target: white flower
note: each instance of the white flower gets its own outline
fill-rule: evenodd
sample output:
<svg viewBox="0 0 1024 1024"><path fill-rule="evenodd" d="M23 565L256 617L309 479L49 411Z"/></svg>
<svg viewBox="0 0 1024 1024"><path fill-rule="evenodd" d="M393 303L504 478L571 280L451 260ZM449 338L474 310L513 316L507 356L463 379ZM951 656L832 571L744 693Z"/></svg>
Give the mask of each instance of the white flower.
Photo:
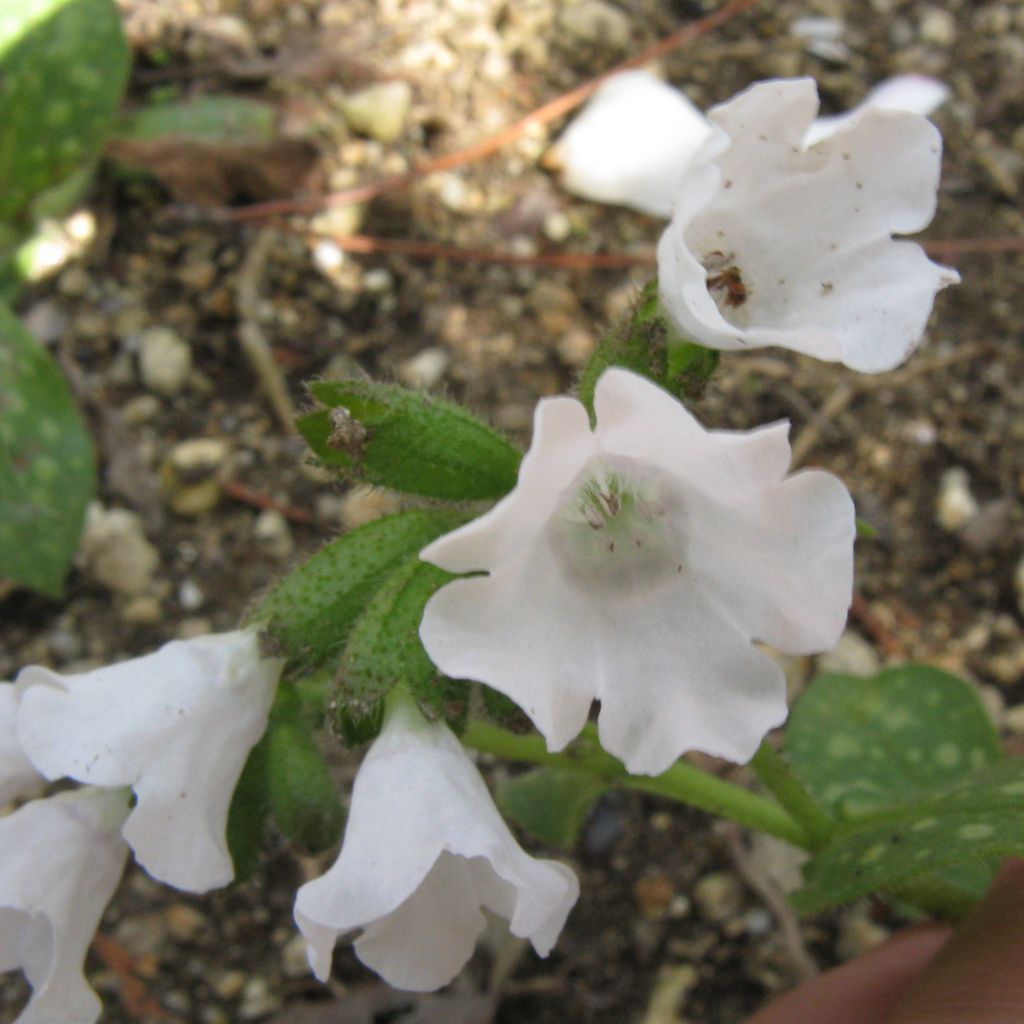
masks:
<svg viewBox="0 0 1024 1024"><path fill-rule="evenodd" d="M65 776L99 786L132 786L138 801L125 825L124 835L142 866L157 880L195 893L229 884L234 870L225 839L226 819L235 787L248 754L265 730L281 662L260 658L256 633L247 630L168 643L154 654L78 675L64 676L36 665L22 670L17 681L26 687L18 717L18 738L31 761L49 779Z"/></svg>
<svg viewBox="0 0 1024 1024"><path fill-rule="evenodd" d="M921 74L905 74L886 79L871 89L857 107L844 114L817 117L802 140L804 146L809 146L834 133L867 109L875 109L909 113L927 117L941 106L949 97L951 89L939 80Z"/></svg>
<svg viewBox="0 0 1024 1024"><path fill-rule="evenodd" d="M128 811L128 792L90 789L65 792L47 799L32 801L0 820L0 972L22 969L33 988L32 999L14 1024L92 1024L100 1017L101 1005L82 975L82 964L103 912L121 877L128 849L118 833Z"/></svg>
<svg viewBox="0 0 1024 1024"><path fill-rule="evenodd" d="M690 162L712 130L704 115L683 93L648 72L639 69L615 75L605 81L545 157L545 163L558 171L560 183L568 190L590 200L625 205L656 216L668 218Z"/></svg>
<svg viewBox="0 0 1024 1024"><path fill-rule="evenodd" d="M17 738L16 729L17 712L24 686L3 682L0 685L0 808L13 800L36 795L45 785L45 780L26 757Z"/></svg>
<svg viewBox="0 0 1024 1024"><path fill-rule="evenodd" d="M382 732L369 751L357 774L341 853L328 873L298 890L294 917L307 940L310 964L320 980L329 978L332 952L338 935L362 927L354 948L358 958L396 988L420 991L434 990L448 983L466 963L485 924L482 907L509 920L512 934L529 939L541 957L550 951L578 894L578 881L568 868L556 862L531 858L520 848L492 802L484 780L444 723L427 723L413 705L401 703L390 710Z"/></svg>
<svg viewBox="0 0 1024 1024"><path fill-rule="evenodd" d="M891 236L920 231L934 216L942 142L935 127L918 115L868 108L811 147L803 142L819 105L813 79L759 83L708 114L717 129L694 160L670 224L657 248L661 301L681 332L704 345L725 350L778 345L869 373L891 369L905 360L920 340L937 291L959 279L953 271L930 262L918 244Z"/></svg>
<svg viewBox="0 0 1024 1024"><path fill-rule="evenodd" d="M601 86L544 157L544 163L557 172L560 184L569 191L592 201L619 204L668 219L686 179L691 162L713 130L709 121L683 92L646 71L637 69L612 76ZM907 74L888 79L875 86L855 109L844 114L815 118L802 141L806 147L833 133L867 107L929 115L950 96L947 85L925 75Z"/></svg>
<svg viewBox="0 0 1024 1024"><path fill-rule="evenodd" d="M445 674L482 681L511 697L527 712L554 751L561 749L582 729L594 697L602 702L598 726L602 744L634 773L660 774L685 750L696 749L742 762L752 756L765 733L786 718L784 675L773 661L750 645L753 637L793 653L829 649L840 635L852 594L853 502L839 480L817 470L786 477L790 456L786 422L747 432L707 432L678 401L645 379L623 369L610 369L599 378L595 400L597 427L592 432L584 406L570 398L543 399L537 409L532 447L522 462L517 487L484 516L428 545L420 557L454 573L489 573L448 583L428 602L419 632L429 655Z"/></svg>

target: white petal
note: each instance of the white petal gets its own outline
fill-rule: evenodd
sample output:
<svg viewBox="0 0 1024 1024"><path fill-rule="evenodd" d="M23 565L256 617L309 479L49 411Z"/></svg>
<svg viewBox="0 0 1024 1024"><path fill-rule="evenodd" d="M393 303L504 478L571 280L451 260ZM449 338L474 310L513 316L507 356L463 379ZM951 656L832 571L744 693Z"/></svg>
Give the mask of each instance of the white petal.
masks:
<svg viewBox="0 0 1024 1024"><path fill-rule="evenodd" d="M45 780L26 757L17 738L16 729L17 710L24 687L5 682L0 684L0 808L13 800L35 795L45 786Z"/></svg>
<svg viewBox="0 0 1024 1024"><path fill-rule="evenodd" d="M694 171L695 188L688 186L659 245L659 273L662 301L679 328L702 343L725 349L779 345L870 373L892 368L904 360L920 340L937 291L959 279L953 271L930 262L916 243L892 239L893 234L919 231L934 214L942 143L936 128L917 115L868 109L831 136L807 149L802 141L818 103L813 80L767 82L752 88L708 115L732 141L726 150ZM714 285L721 309L708 288Z"/></svg>
<svg viewBox="0 0 1024 1024"><path fill-rule="evenodd" d="M470 572L484 562L495 567L516 558L523 547L531 543L540 525L551 513L557 501L560 486L573 477L591 456L597 452L586 411L580 403L572 399L558 397L540 400L536 410L534 424L535 443L521 462L516 488L484 515L431 543L421 553L421 558L451 572Z"/></svg>
<svg viewBox="0 0 1024 1024"><path fill-rule="evenodd" d="M749 633L713 603L698 582L682 574L675 584L659 592L657 601L621 600L606 610L606 629L601 639L598 690L601 707L598 724L602 745L624 763L631 773L657 775L667 770L683 750L697 750L739 762L750 760L767 732L784 721L787 711L784 675L777 665L750 645Z"/></svg>
<svg viewBox="0 0 1024 1024"><path fill-rule="evenodd" d="M916 74L906 74L887 79L875 86L857 107L844 114L817 118L812 124L803 141L804 146L809 146L833 134L866 109L900 111L927 117L948 99L951 90L944 83L928 76Z"/></svg>
<svg viewBox="0 0 1024 1024"><path fill-rule="evenodd" d="M660 217L669 217L689 163L711 131L708 121L683 93L643 70L618 73L603 84L554 146L548 159L560 169L560 183L570 191L591 200L622 204Z"/></svg>
<svg viewBox="0 0 1024 1024"><path fill-rule="evenodd" d="M303 886L296 897L295 918L309 944L310 963L318 977L325 980L330 973L331 953L338 935L359 927L365 929L355 946L360 958L396 987L418 990L435 989L451 980L470 956L484 924L480 906L509 917L513 933L530 939L540 954L547 954L579 892L575 876L561 865L530 858L518 845L494 806L484 782L457 741L442 723L428 724L412 706L404 705L391 709L383 731L365 759L356 778L343 846L337 861L324 876Z"/></svg>
<svg viewBox="0 0 1024 1024"><path fill-rule="evenodd" d="M26 668L18 677L27 687L19 710L18 737L34 765L51 780L63 776L100 786L132 786L138 799L123 831L139 862L158 880L196 893L228 884L234 876L225 836L227 815L235 786L249 752L263 734L281 665L279 661L260 658L255 633L242 631L169 643L152 655L74 676L63 676L40 667Z"/></svg>
<svg viewBox="0 0 1024 1024"><path fill-rule="evenodd" d="M31 801L0 821L0 971L22 969L33 988L33 996L15 1024L92 1024L100 1017L101 1005L82 975L82 964L103 912L121 877L128 849L118 833L128 810L127 793L91 789L66 792L44 800Z"/></svg>
<svg viewBox="0 0 1024 1024"><path fill-rule="evenodd" d="M550 751L562 750L584 726L594 696L595 642L603 627L583 589L569 587L546 534L520 552L520 562L496 570L487 576L454 581L441 588L426 604L419 634L429 657L449 676L481 681L505 694L522 708L545 737Z"/></svg>
<svg viewBox="0 0 1024 1024"><path fill-rule="evenodd" d="M663 468L668 472L687 479L689 485L720 497L738 491L748 491L753 485L780 482L789 468L791 453L787 438L789 425L786 421L749 431L707 431L680 401L636 374L619 368L611 368L601 375L595 390L595 408L598 422L595 434L602 450L648 461Z"/></svg>

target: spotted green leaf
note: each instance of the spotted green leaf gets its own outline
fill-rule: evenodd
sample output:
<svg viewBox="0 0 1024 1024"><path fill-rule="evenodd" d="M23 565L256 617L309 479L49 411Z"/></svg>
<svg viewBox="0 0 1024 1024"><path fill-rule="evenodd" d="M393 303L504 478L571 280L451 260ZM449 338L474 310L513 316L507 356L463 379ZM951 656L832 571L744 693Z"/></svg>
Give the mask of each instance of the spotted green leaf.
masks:
<svg viewBox="0 0 1024 1024"><path fill-rule="evenodd" d="M495 795L497 804L506 815L526 830L550 846L568 848L572 845L598 797L608 788L608 784L591 774L560 767L540 767L505 781L498 786Z"/></svg>
<svg viewBox="0 0 1024 1024"><path fill-rule="evenodd" d="M87 505L94 493L96 484L92 445L84 424L58 367L9 309L0 304L0 578L7 578L52 596L60 596L78 541Z"/></svg>
<svg viewBox="0 0 1024 1024"><path fill-rule="evenodd" d="M800 911L813 912L879 890L894 889L930 876L955 882L958 866L973 868L1006 855L1024 855L1024 760L1014 758L938 787L929 796L907 801L842 826L828 846L814 857L806 869L806 886L791 898Z"/></svg>
<svg viewBox="0 0 1024 1024"><path fill-rule="evenodd" d="M129 53L115 0L0 0L0 182L0 221L14 221L24 214L37 195L68 177L97 156L117 110L128 79Z"/></svg>
<svg viewBox="0 0 1024 1024"><path fill-rule="evenodd" d="M932 792L937 788L961 780L966 774L998 763L1002 758L998 735L973 687L965 681L936 669L917 664L888 669L871 678L840 675L820 675L792 710L786 737L786 752L794 770L815 797L840 818L857 815Z"/></svg>

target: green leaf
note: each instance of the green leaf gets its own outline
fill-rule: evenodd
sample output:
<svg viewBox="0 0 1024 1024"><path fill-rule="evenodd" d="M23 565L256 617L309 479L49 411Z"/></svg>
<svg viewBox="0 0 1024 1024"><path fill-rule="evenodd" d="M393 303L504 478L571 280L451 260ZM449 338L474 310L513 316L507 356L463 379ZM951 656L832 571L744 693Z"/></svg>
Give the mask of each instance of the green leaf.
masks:
<svg viewBox="0 0 1024 1024"><path fill-rule="evenodd" d="M285 700L277 702L266 736L266 766L271 810L282 834L310 852L320 852L339 840L343 826L344 814L334 781L317 746L300 721L297 707Z"/></svg>
<svg viewBox="0 0 1024 1024"><path fill-rule="evenodd" d="M590 774L559 767L541 767L504 781L496 788L495 799L502 812L527 831L550 846L565 848L571 847L598 797L607 790L609 785Z"/></svg>
<svg viewBox="0 0 1024 1024"><path fill-rule="evenodd" d="M290 675L308 674L340 655L350 626L391 571L432 540L457 526L463 519L448 511L415 509L376 520L345 535L331 543L281 581L259 603L246 621L264 627L268 650L288 659Z"/></svg>
<svg viewBox="0 0 1024 1024"><path fill-rule="evenodd" d="M374 706L397 685L404 685L420 703L442 714L454 725L465 716L468 688L467 684L444 678L427 656L419 637L419 626L426 601L454 576L414 556L394 571L377 591L353 626L340 667L335 700L339 707L357 710Z"/></svg>
<svg viewBox="0 0 1024 1024"><path fill-rule="evenodd" d="M0 179L4 186L0 196L0 220L13 221L23 215L37 194L58 183L97 156L124 93L129 69L129 52L115 0L0 0Z"/></svg>
<svg viewBox="0 0 1024 1024"><path fill-rule="evenodd" d="M900 887L923 877L959 878L948 873L948 868L967 865L967 881L961 888L976 888L985 881L978 868L988 860L1013 854L1024 855L1024 761L1016 759L979 771L955 784L947 783L925 798L896 805L869 817L842 826L828 847L815 856L806 869L807 885L791 898L800 911L814 912L877 890Z"/></svg>
<svg viewBox="0 0 1024 1024"><path fill-rule="evenodd" d="M19 583L58 598L77 547L87 505L96 490L95 470L91 441L70 392L55 363L7 308L0 304L0 578L10 578Z"/></svg>
<svg viewBox="0 0 1024 1024"><path fill-rule="evenodd" d="M437 398L395 386L363 381L317 382L309 386L313 395L325 408L299 418L298 427L317 456L328 466L353 472L368 482L415 494L455 500L500 499L516 485L521 453L509 442L459 406Z"/></svg>
<svg viewBox="0 0 1024 1024"><path fill-rule="evenodd" d="M267 817L270 809L268 763L268 740L265 734L258 744L251 750L235 790L230 807L227 825L227 842L234 866L236 882L244 881L250 877L258 864Z"/></svg>
<svg viewBox="0 0 1024 1024"><path fill-rule="evenodd" d="M907 665L884 671L872 678L826 674L816 679L792 710L786 736L786 752L794 771L817 799L840 817L848 817L908 800L964 778L964 774L998 763L1003 758L998 736L973 686L955 676L927 666Z"/></svg>
<svg viewBox="0 0 1024 1024"><path fill-rule="evenodd" d="M246 98L226 95L206 95L180 101L150 104L123 117L116 130L117 137L141 141L149 141L170 136L203 141L246 143L270 142L275 137L275 110L270 105Z"/></svg>

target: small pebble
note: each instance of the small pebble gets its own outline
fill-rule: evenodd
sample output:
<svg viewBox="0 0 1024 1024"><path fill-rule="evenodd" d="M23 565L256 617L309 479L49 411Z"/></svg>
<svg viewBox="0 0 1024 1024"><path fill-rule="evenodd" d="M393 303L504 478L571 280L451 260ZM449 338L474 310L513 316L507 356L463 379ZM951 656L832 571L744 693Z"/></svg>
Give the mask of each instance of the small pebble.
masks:
<svg viewBox="0 0 1024 1024"><path fill-rule="evenodd" d="M736 877L725 872L715 872L702 877L694 887L693 898L702 916L709 921L717 923L723 922L737 914L741 908L743 900L743 888Z"/></svg>
<svg viewBox="0 0 1024 1024"><path fill-rule="evenodd" d="M401 80L376 84L349 95L341 101L342 114L352 130L381 142L392 142L402 134L412 99L412 89L407 82Z"/></svg>
<svg viewBox="0 0 1024 1024"><path fill-rule="evenodd" d="M432 347L423 350L413 357L402 363L397 372L403 383L412 388L429 389L440 383L450 363L450 357L445 349Z"/></svg>
<svg viewBox="0 0 1024 1024"><path fill-rule="evenodd" d="M281 1003L280 998L271 991L268 981L264 978L255 975L247 981L242 992L238 1013L240 1019L246 1021L258 1020L270 1015L280 1008Z"/></svg>
<svg viewBox="0 0 1024 1024"><path fill-rule="evenodd" d="M131 511L116 508L108 509L95 502L89 506L80 545L80 556L87 574L100 584L116 593L131 597L139 595L150 588L160 561L159 552L146 538L140 517Z"/></svg>
<svg viewBox="0 0 1024 1024"><path fill-rule="evenodd" d="M853 630L847 629L841 636L834 649L818 658L818 671L824 672L863 676L873 676L881 669L881 663L879 657L872 645Z"/></svg>
<svg viewBox="0 0 1024 1024"><path fill-rule="evenodd" d="M604 47L611 50L626 50L631 43L631 25L629 17L618 7L601 0L581 0L581 2L562 6L559 21L561 28L577 41Z"/></svg>
<svg viewBox="0 0 1024 1024"><path fill-rule="evenodd" d="M286 978L295 979L307 977L310 973L310 968L307 956L307 943L305 938L301 933L296 933L286 942L281 951L283 973Z"/></svg>
<svg viewBox="0 0 1024 1024"><path fill-rule="evenodd" d="M294 549L294 542L290 526L286 518L276 510L269 509L260 513L254 525L254 536L267 555L282 562L290 557Z"/></svg>
<svg viewBox="0 0 1024 1024"><path fill-rule="evenodd" d="M161 468L160 479L172 511L183 516L198 516L212 509L220 500L221 490L218 474L227 457L229 449L227 442L216 438L201 438L181 442L174 447Z"/></svg>
<svg viewBox="0 0 1024 1024"><path fill-rule="evenodd" d="M142 383L149 389L166 397L172 396L181 391L187 380L192 366L191 348L174 330L164 327L153 327L143 332L139 338L138 345L139 370Z"/></svg>
<svg viewBox="0 0 1024 1024"><path fill-rule="evenodd" d="M936 521L943 530L952 533L959 531L977 514L979 506L970 489L968 472L960 467L952 467L944 472L940 480L936 509Z"/></svg>
<svg viewBox="0 0 1024 1024"><path fill-rule="evenodd" d="M845 913L842 919L836 950L842 960L850 960L880 945L891 935L890 930L872 921L862 908L857 907Z"/></svg>
<svg viewBox="0 0 1024 1024"><path fill-rule="evenodd" d="M188 943L195 942L207 927L207 921L203 914L192 906L182 903L173 903L164 910L164 917L168 932L175 941L181 943Z"/></svg>
<svg viewBox="0 0 1024 1024"><path fill-rule="evenodd" d="M243 971L231 970L223 973L213 980L211 987L215 995L222 1000L229 1000L237 998L245 987L249 977Z"/></svg>
<svg viewBox="0 0 1024 1024"><path fill-rule="evenodd" d="M183 610L190 612L198 610L205 603L205 595L199 585L192 580L186 579L178 586L178 601Z"/></svg>

